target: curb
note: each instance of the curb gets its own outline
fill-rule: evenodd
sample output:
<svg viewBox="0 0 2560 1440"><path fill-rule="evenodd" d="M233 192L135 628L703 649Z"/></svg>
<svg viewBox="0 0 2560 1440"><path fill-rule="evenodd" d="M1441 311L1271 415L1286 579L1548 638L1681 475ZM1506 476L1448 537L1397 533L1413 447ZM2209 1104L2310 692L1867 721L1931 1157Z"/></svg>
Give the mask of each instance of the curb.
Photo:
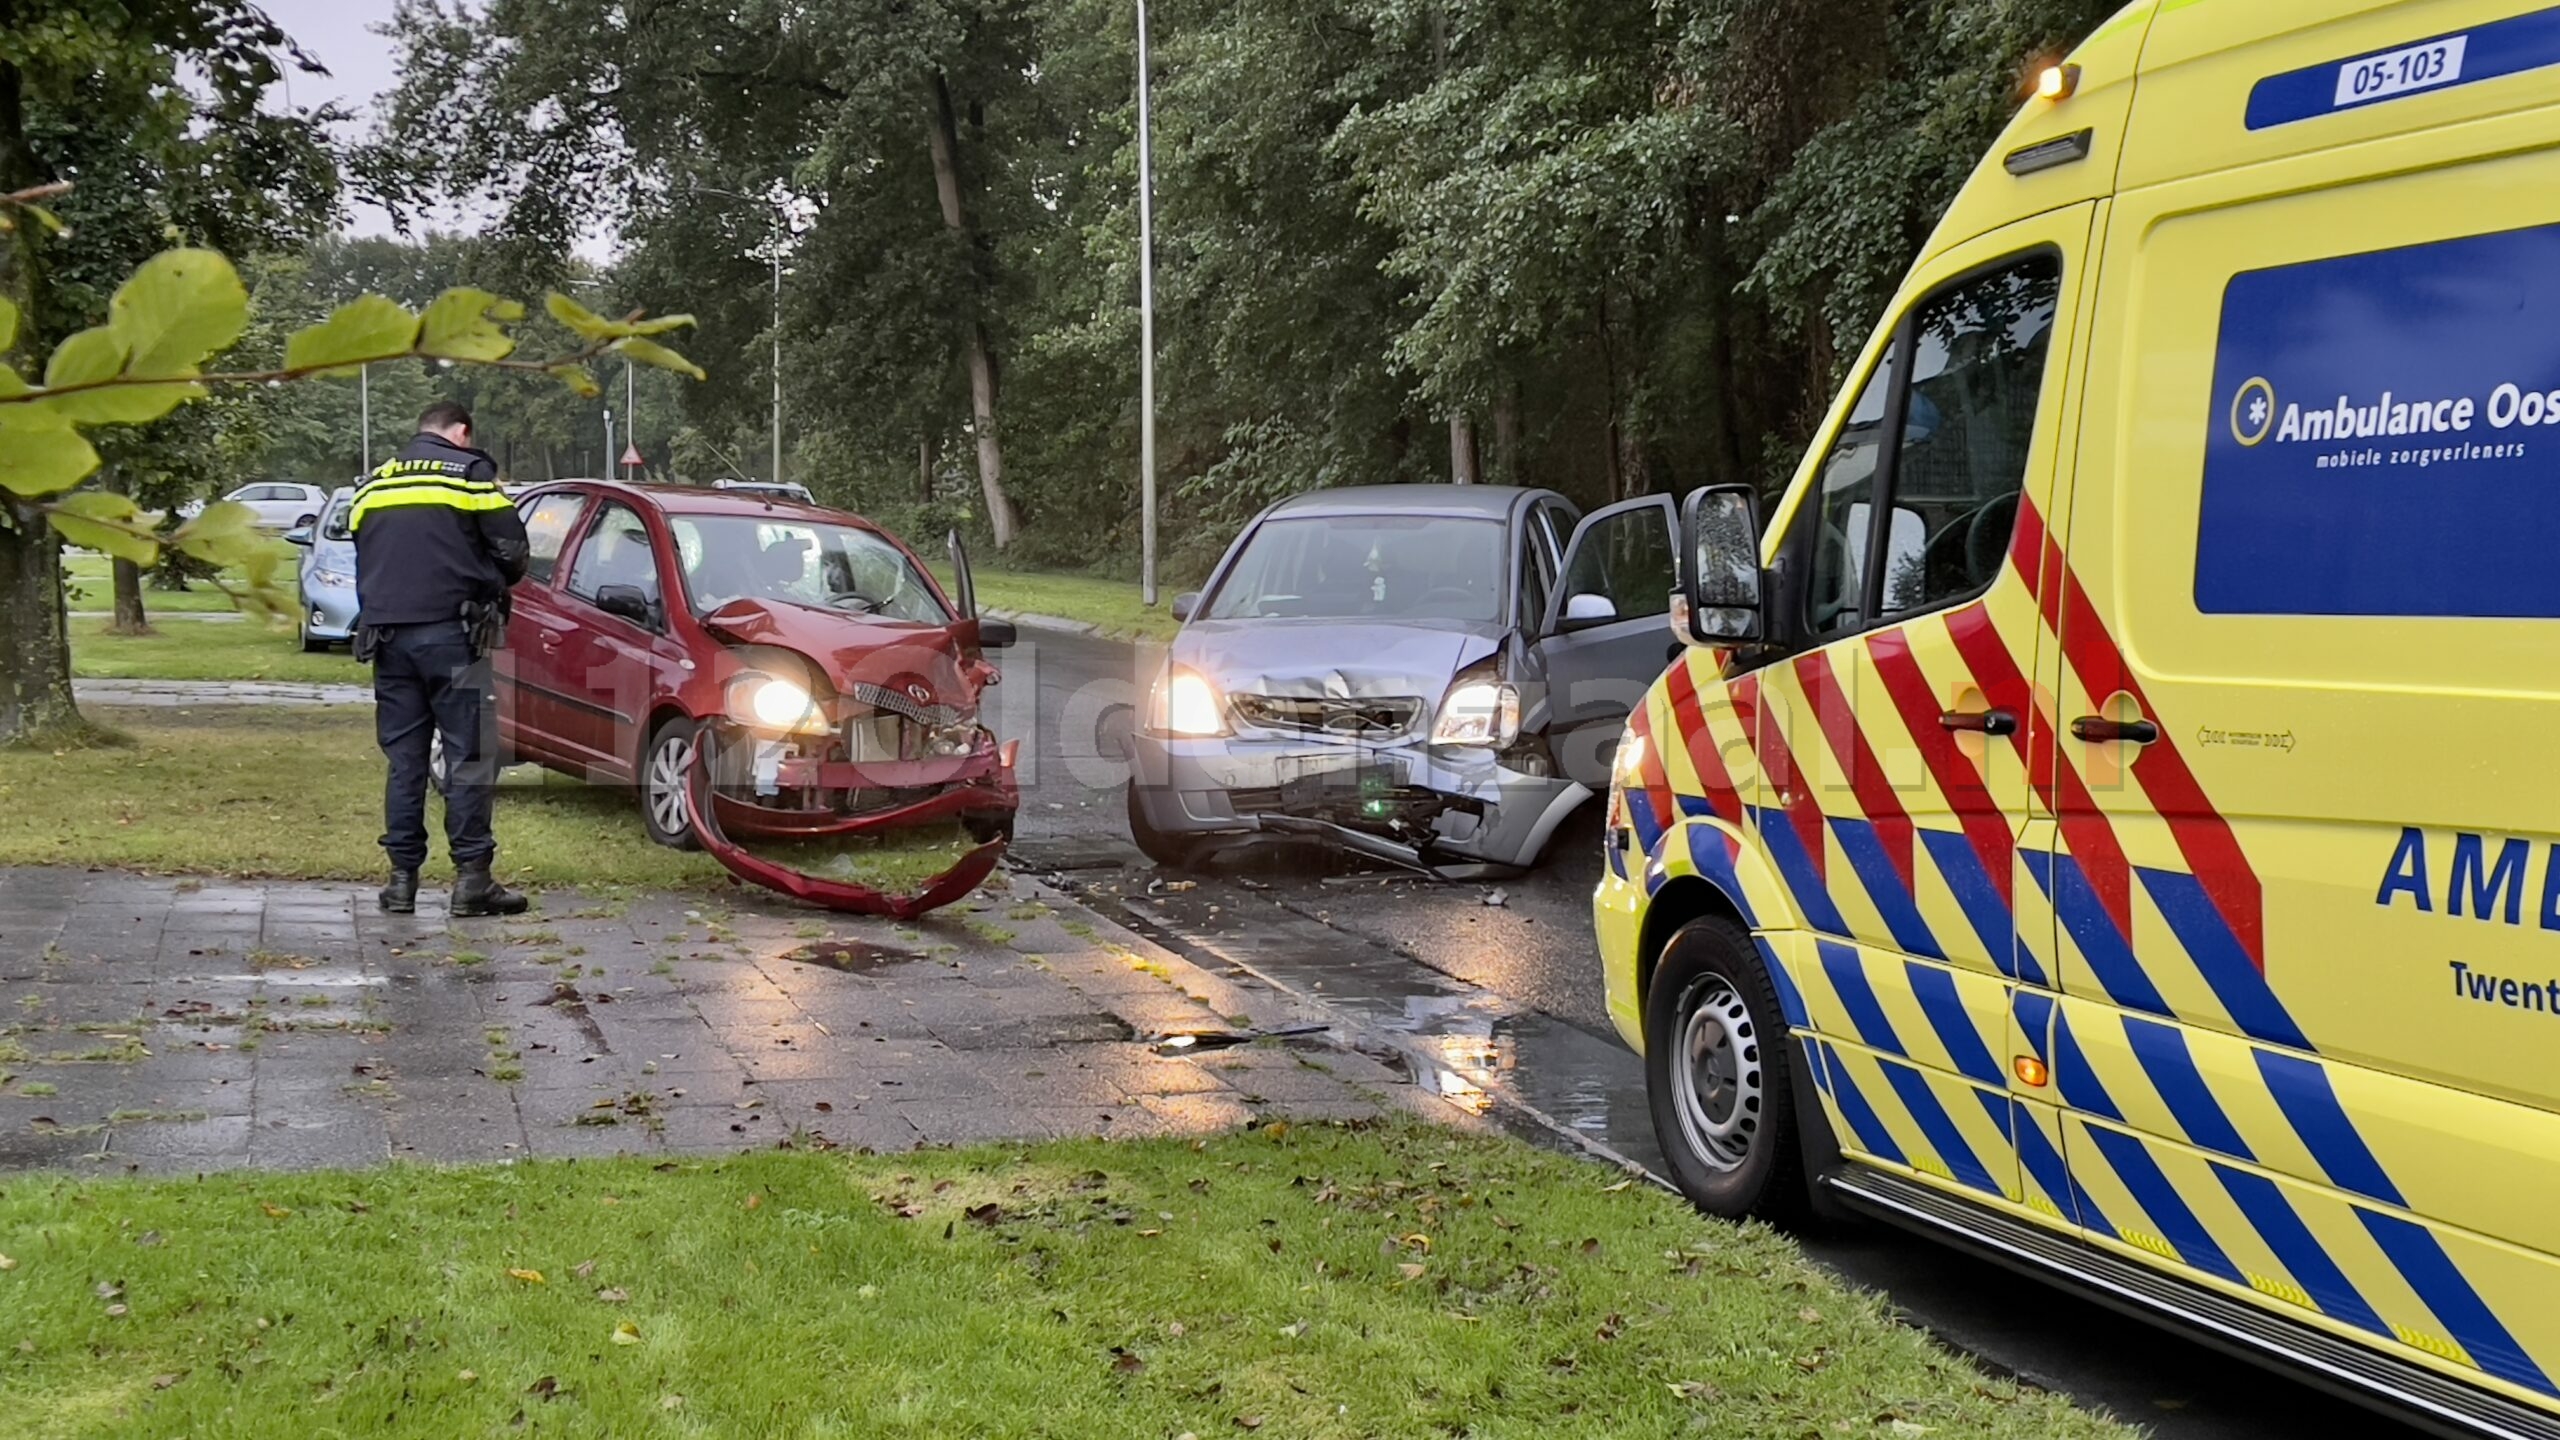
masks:
<svg viewBox="0 0 2560 1440"><path fill-rule="evenodd" d="M1166 638L1131 629L1104 626L1094 622L1082 621L1035 612L1011 610L987 606L981 608L981 615L1010 621L1022 628L1077 635L1134 644L1149 643L1166 643Z"/></svg>
<svg viewBox="0 0 2560 1440"><path fill-rule="evenodd" d="M1229 961L1221 968L1246 973L1261 989L1250 989L1202 963L1179 941L1130 923L1135 917L1099 909L1061 875L1034 871L1012 871L1015 883L1029 889L1039 901L1072 913L1089 925L1098 941L1137 955L1166 971L1174 992L1196 996L1219 1015L1253 1015L1264 1030L1311 1022L1324 1023L1325 1031L1311 1037L1327 1050L1375 1067L1375 1054L1390 1051L1406 1062L1410 1076L1336 1074L1348 1085L1373 1092L1374 1098L1438 1124L1465 1128L1482 1123L1480 1115L1418 1078L1430 1074L1400 1047L1375 1044L1367 1025L1242 963ZM1274 998L1287 1014L1268 1015Z"/></svg>
<svg viewBox="0 0 2560 1440"><path fill-rule="evenodd" d="M1121 906L1103 915L1075 882L1063 873L1031 872L1045 891L1095 917L1101 926L1128 934L1154 951L1173 956L1189 971L1211 984L1227 984L1196 957L1209 956L1223 969L1241 971L1303 1011L1322 1018L1339 1047L1360 1054L1392 1054L1412 1076L1410 1088L1472 1118L1480 1112L1457 1097L1471 1093L1485 1097L1489 1112L1508 1118L1629 1176L1676 1194L1670 1182L1619 1151L1551 1115L1492 1077L1466 1076L1448 1067L1421 1038L1386 1030L1313 994L1276 978L1245 959L1186 939L1148 922L1144 915Z"/></svg>

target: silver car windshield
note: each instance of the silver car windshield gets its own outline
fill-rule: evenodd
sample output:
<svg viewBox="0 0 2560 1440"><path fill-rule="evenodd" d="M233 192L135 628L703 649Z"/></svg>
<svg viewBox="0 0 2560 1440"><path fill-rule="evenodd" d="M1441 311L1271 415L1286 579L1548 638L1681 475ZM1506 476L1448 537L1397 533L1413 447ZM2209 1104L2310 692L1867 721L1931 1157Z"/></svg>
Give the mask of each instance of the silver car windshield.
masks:
<svg viewBox="0 0 2560 1440"><path fill-rule="evenodd" d="M1268 618L1499 621L1507 562L1504 524L1487 518L1391 514L1343 514L1267 521L1258 528L1213 598L1204 618L1218 620Z"/></svg>
<svg viewBox="0 0 2560 1440"><path fill-rule="evenodd" d="M876 534L851 527L774 517L738 516L675 516L670 521L680 555L684 582L696 611L708 611L739 598L779 600L935 625L950 624L952 617L906 554Z"/></svg>

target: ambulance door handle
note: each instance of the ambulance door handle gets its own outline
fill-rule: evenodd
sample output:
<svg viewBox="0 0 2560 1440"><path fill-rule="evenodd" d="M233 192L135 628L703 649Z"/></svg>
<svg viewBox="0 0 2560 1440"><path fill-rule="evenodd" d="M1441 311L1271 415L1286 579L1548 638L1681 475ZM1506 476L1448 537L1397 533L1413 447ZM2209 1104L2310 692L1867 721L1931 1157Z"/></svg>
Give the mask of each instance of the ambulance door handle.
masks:
<svg viewBox="0 0 2560 1440"><path fill-rule="evenodd" d="M1950 731L1976 732L1990 736L2007 736L2015 733L2018 727L2017 716L2011 710L1996 708L1983 711L1946 711L1939 716L1942 727Z"/></svg>
<svg viewBox="0 0 2560 1440"><path fill-rule="evenodd" d="M2118 741L2141 745L2157 742L2160 733L2156 724L2147 720L2117 721L2098 716L2085 716L2074 720L2069 728L2073 736L2086 743L2100 743Z"/></svg>

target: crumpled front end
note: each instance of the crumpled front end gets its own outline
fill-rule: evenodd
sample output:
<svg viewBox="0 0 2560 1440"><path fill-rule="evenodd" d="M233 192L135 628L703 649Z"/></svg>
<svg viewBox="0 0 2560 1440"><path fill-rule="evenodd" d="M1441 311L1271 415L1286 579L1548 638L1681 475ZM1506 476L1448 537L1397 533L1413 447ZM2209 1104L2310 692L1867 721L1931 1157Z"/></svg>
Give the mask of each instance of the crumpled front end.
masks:
<svg viewBox="0 0 2560 1440"><path fill-rule="evenodd" d="M1134 744L1136 799L1148 824L1160 833L1217 844L1273 834L1311 839L1381 861L1452 879L1494 878L1532 866L1563 818L1591 792L1555 774L1540 752L1429 745L1418 738L1394 744L1331 744L1241 732L1232 736L1192 740L1140 734Z"/></svg>
<svg viewBox="0 0 2560 1440"><path fill-rule="evenodd" d="M800 617L752 602L738 602L706 618L738 647L728 654L732 673L714 676L728 713L705 724L686 790L694 831L703 848L738 877L828 908L907 917L947 904L983 882L1005 850L1019 804L1014 743L1000 743L979 720L977 697L998 673L949 631L936 627L833 627L810 635ZM799 871L747 850L740 838L819 842L955 822L979 843L948 870L906 896ZM827 647L816 641L841 638L848 628L879 634L872 643Z"/></svg>

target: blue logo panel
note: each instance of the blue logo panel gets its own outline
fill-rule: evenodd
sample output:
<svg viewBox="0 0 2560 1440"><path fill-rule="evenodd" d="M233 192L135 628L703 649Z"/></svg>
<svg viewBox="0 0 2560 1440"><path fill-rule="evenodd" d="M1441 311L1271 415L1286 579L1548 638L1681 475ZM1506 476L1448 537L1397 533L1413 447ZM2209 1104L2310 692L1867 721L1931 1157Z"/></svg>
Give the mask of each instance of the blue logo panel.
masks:
<svg viewBox="0 0 2560 1440"><path fill-rule="evenodd" d="M2194 587L2197 608L2207 614L2560 618L2560 566L2551 562L2551 537L2560 534L2560 226L2545 226L2241 273L2225 289L2209 414Z"/></svg>
<svg viewBox="0 0 2560 1440"><path fill-rule="evenodd" d="M2560 9L2547 9L2449 34L2434 36L2392 48L2270 76L2256 83L2248 100L2244 124L2252 131L2303 121L2371 104L2560 65Z"/></svg>

